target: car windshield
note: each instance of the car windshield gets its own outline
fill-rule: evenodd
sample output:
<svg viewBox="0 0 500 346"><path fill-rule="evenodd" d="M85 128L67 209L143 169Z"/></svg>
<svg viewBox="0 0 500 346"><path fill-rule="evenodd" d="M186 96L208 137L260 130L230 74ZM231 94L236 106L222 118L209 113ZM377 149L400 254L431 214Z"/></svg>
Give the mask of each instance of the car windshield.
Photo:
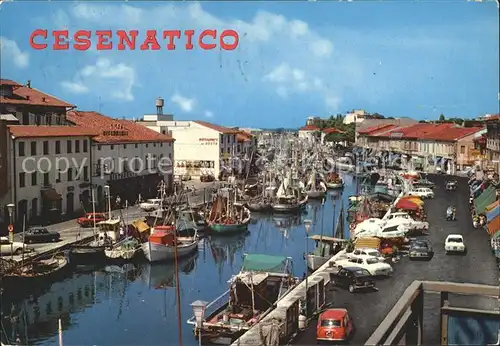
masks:
<svg viewBox="0 0 500 346"><path fill-rule="evenodd" d="M379 255L380 254L376 251L371 251L367 253L370 257L371 256L378 257Z"/></svg>
<svg viewBox="0 0 500 346"><path fill-rule="evenodd" d="M378 260L374 258L368 258L367 260L366 258L366 263L369 264L373 264L378 263Z"/></svg>
<svg viewBox="0 0 500 346"><path fill-rule="evenodd" d="M341 322L340 320L336 320L326 319L321 321L321 326L324 327L341 327Z"/></svg>
<svg viewBox="0 0 500 346"><path fill-rule="evenodd" d="M428 244L424 242L418 241L411 243L412 247L417 248L427 248L428 246Z"/></svg>
<svg viewBox="0 0 500 346"><path fill-rule="evenodd" d="M461 243L463 242L462 238L448 238L448 242L453 243Z"/></svg>

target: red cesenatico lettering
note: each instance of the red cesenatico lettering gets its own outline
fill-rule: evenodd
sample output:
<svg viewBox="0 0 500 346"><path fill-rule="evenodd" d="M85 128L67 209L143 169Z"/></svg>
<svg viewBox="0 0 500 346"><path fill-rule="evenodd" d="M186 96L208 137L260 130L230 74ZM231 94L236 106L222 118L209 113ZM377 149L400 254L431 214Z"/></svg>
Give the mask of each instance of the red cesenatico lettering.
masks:
<svg viewBox="0 0 500 346"><path fill-rule="evenodd" d="M31 33L29 41L31 47L36 50L43 50L48 48L50 42L52 50L68 50L72 48L79 51L85 51L89 49L94 45L97 50L135 50L137 46L137 39L140 34L138 30L97 30L93 32L89 30L78 30L71 34L68 30L59 30L49 31L45 29L36 29ZM195 30L162 30L160 38L157 30L146 30L144 37L139 46L139 50L158 50L163 49L172 50L176 50L179 40L184 39L184 50L194 50L196 40L200 49L205 50L213 50L218 46L223 50L235 50L239 44L239 36L237 31L229 29L221 31L219 36L217 30L213 29L205 29L196 36Z"/></svg>

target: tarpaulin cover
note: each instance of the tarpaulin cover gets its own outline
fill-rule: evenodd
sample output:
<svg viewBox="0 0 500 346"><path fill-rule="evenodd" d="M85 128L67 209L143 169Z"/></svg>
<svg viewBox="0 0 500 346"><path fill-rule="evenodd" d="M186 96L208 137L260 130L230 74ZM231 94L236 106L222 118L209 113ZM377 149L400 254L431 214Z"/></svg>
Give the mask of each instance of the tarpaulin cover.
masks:
<svg viewBox="0 0 500 346"><path fill-rule="evenodd" d="M474 200L474 205L476 210L476 214L480 214L484 213L486 207L488 206L496 200L496 189L491 186L487 188L487 189L483 191L483 193Z"/></svg>
<svg viewBox="0 0 500 346"><path fill-rule="evenodd" d="M486 216L487 220L494 220L499 214L500 216L500 206L496 206L495 208L491 210L486 212Z"/></svg>
<svg viewBox="0 0 500 346"><path fill-rule="evenodd" d="M487 228L488 234L491 236L500 231L500 217L498 214L495 218L488 223Z"/></svg>
<svg viewBox="0 0 500 346"><path fill-rule="evenodd" d="M401 199L396 203L395 207L398 209L410 210L412 211L417 210L419 209L419 205L415 203L408 199Z"/></svg>
<svg viewBox="0 0 500 346"><path fill-rule="evenodd" d="M498 200L494 202L486 207L485 210L488 212L494 209L499 206L500 206L500 200Z"/></svg>
<svg viewBox="0 0 500 346"><path fill-rule="evenodd" d="M403 197L399 200L406 200L411 201L411 202L420 206L421 206L425 203L424 202L423 200L416 196L407 196Z"/></svg>
<svg viewBox="0 0 500 346"><path fill-rule="evenodd" d="M247 254L244 259L243 264L241 271L269 272L279 273L283 272L287 261L287 257L280 256L276 256L260 254Z"/></svg>

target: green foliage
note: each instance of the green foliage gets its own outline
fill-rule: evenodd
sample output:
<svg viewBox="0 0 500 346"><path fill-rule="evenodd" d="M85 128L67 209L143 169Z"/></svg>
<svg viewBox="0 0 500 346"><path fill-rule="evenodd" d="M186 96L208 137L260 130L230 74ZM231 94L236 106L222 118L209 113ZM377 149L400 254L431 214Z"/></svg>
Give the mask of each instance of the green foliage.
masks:
<svg viewBox="0 0 500 346"><path fill-rule="evenodd" d="M444 115L445 114L440 114L439 119L440 122L444 122L446 119Z"/></svg>
<svg viewBox="0 0 500 346"><path fill-rule="evenodd" d="M352 143L355 141L355 123L349 124L343 124L344 116L340 114L335 115L331 115L328 119L321 119L321 124L316 125L322 129L329 128L336 128L344 133L335 133L329 134L325 136L325 141L332 142L339 142L346 141Z"/></svg>

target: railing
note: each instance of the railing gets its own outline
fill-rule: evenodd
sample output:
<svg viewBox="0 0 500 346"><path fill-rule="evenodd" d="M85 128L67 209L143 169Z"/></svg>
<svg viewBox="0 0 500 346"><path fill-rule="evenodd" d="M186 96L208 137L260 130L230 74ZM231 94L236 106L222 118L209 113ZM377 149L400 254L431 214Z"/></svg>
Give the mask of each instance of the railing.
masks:
<svg viewBox="0 0 500 346"><path fill-rule="evenodd" d="M205 317L207 317L211 316L215 313L220 310L229 302L230 294L230 290L227 290L213 301L206 306L205 309ZM192 325L196 325L196 320L195 316L193 316L187 320L187 323Z"/></svg>
<svg viewBox="0 0 500 346"><path fill-rule="evenodd" d="M452 316L469 315L492 317L500 320L500 312L454 307L450 307L448 295L453 294L484 296L500 299L500 291L498 286L493 286L473 284L466 284L447 282L423 281L414 281L406 290L386 317L366 342L365 345L399 345L403 344L410 345L421 345L423 342L423 304L424 292L437 292L441 294L441 345L448 345L448 317ZM405 338L404 343L400 342Z"/></svg>

